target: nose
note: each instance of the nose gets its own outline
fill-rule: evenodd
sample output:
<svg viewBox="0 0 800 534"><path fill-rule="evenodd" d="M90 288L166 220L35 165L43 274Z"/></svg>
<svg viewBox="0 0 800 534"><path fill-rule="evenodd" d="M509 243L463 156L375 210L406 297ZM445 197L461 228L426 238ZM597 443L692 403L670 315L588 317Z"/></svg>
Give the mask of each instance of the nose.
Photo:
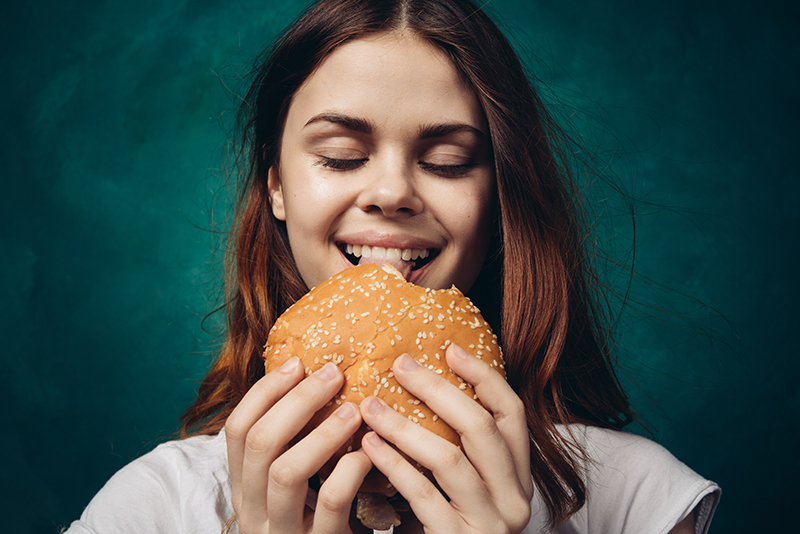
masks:
<svg viewBox="0 0 800 534"><path fill-rule="evenodd" d="M388 165L384 167L376 167L366 179L357 199L358 207L366 212L379 212L388 217L409 216L418 214L423 210L424 204L418 192L412 169L404 165Z"/></svg>

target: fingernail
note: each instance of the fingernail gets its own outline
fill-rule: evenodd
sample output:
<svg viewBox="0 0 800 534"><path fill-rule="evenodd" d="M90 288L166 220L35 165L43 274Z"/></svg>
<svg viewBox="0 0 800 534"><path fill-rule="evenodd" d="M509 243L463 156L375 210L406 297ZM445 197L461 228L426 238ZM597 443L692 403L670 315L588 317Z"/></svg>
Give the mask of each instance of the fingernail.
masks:
<svg viewBox="0 0 800 534"><path fill-rule="evenodd" d="M296 355L285 362L279 369L282 372L287 374L293 372L297 367L299 363L299 359Z"/></svg>
<svg viewBox="0 0 800 534"><path fill-rule="evenodd" d="M461 358L467 358L468 354L464 349L459 346L455 344L452 344L452 348L455 355Z"/></svg>
<svg viewBox="0 0 800 534"><path fill-rule="evenodd" d="M369 414L375 415L379 414L383 409L386 406L384 402L379 399L375 397L369 397L363 401L366 405L366 409Z"/></svg>
<svg viewBox="0 0 800 534"><path fill-rule="evenodd" d="M421 366L418 362L408 354L404 354L399 357L399 365L402 370L411 372L416 370Z"/></svg>
<svg viewBox="0 0 800 534"><path fill-rule="evenodd" d="M355 415L356 411L355 405L349 402L345 402L336 412L337 416L341 418L346 420L351 418Z"/></svg>
<svg viewBox="0 0 800 534"><path fill-rule="evenodd" d="M374 446L380 446L384 444L383 440L378 434L374 432L371 432L366 435L366 439Z"/></svg>
<svg viewBox="0 0 800 534"><path fill-rule="evenodd" d="M315 373L319 378L326 381L332 380L336 375L336 365L329 362L319 370Z"/></svg>

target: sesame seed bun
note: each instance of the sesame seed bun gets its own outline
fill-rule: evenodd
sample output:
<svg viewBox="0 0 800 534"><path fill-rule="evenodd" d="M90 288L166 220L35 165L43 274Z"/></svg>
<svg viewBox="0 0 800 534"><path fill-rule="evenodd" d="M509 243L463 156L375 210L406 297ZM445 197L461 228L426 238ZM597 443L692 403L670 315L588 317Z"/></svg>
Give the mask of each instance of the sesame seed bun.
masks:
<svg viewBox="0 0 800 534"><path fill-rule="evenodd" d="M306 374L311 374L329 362L335 363L344 373L345 383L335 398L317 413L297 438L300 439L329 416L345 401L358 404L368 396L376 396L415 423L460 446L459 435L418 399L403 389L393 376L391 365L400 354L407 353L476 400L474 389L450 370L445 360L445 350L453 342L487 363L504 377L502 352L490 327L470 300L455 287L445 290L432 290L406 282L400 272L390 265L366 264L344 270L313 289L289 308L276 322L270 332L264 354L267 373L276 369L293 356L298 356L305 367ZM364 492L392 495L397 492L382 474L373 469L360 489ZM367 430L364 425L319 473L325 479L339 458L348 451L360 447L360 439Z"/></svg>

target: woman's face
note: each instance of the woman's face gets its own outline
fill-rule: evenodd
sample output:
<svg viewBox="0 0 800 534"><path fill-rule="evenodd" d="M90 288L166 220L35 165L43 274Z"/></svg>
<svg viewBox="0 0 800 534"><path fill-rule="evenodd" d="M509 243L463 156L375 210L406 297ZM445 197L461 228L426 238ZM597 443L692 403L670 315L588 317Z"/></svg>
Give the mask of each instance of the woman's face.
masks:
<svg viewBox="0 0 800 534"><path fill-rule="evenodd" d="M288 110L282 140L279 165L269 170L270 203L275 217L286 222L292 252L304 281L311 288L354 263L393 263L410 282L437 290L455 285L466 292L477 277L486 254L494 192L494 178L487 125L477 99L443 52L417 37L402 33L384 33L347 42L333 51L297 91Z"/></svg>

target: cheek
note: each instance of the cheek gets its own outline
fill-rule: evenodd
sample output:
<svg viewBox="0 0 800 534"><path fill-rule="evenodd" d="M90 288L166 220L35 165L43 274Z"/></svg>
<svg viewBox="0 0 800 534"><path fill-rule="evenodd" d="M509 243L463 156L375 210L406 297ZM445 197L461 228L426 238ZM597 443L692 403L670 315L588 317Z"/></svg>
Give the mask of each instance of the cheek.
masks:
<svg viewBox="0 0 800 534"><path fill-rule="evenodd" d="M287 225L298 225L308 229L315 229L335 218L344 206L346 194L345 190L333 180L321 177L312 169L292 169L301 172L287 173L284 182L284 198L287 214Z"/></svg>
<svg viewBox="0 0 800 534"><path fill-rule="evenodd" d="M482 184L473 184L473 187L454 187L439 194L439 211L446 220L451 235L457 239L470 241L478 247L486 242L490 233L489 229L492 204L493 200L493 190L491 186Z"/></svg>

